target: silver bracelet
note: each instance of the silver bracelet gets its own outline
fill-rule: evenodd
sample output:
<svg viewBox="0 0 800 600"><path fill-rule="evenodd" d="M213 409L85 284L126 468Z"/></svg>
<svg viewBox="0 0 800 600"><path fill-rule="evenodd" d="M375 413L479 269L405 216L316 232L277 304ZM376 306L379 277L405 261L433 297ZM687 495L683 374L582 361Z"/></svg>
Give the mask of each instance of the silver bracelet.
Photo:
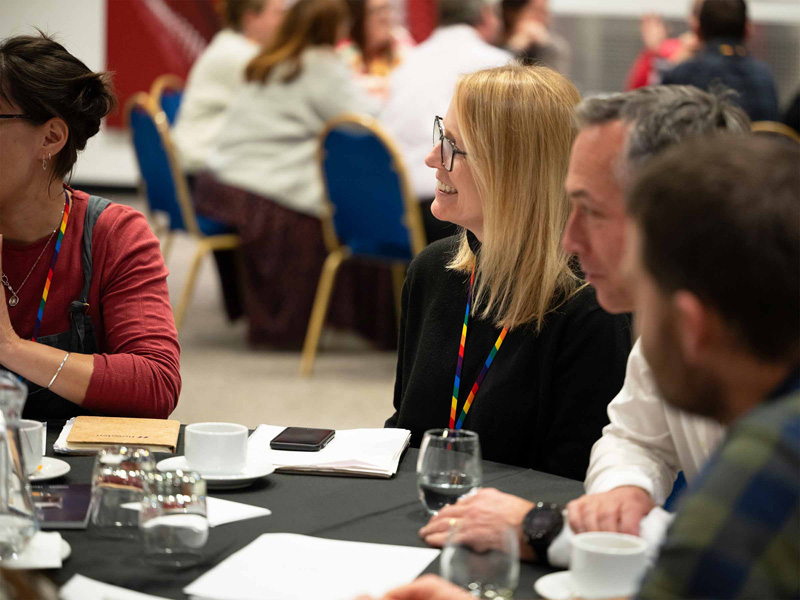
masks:
<svg viewBox="0 0 800 600"><path fill-rule="evenodd" d="M62 369L66 363L68 358L71 353L67 352L56 372L46 387L49 390L59 375Z"/></svg>

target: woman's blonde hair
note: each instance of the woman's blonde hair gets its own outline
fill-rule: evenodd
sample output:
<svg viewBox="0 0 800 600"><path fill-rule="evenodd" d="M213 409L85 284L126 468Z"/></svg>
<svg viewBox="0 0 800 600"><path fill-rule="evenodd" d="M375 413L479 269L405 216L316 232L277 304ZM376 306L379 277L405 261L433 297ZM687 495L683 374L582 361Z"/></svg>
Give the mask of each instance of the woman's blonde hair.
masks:
<svg viewBox="0 0 800 600"><path fill-rule="evenodd" d="M257 81L264 83L277 64L287 63L289 69L282 78L282 82L290 82L298 77L302 69L301 55L308 47L319 46L335 46L348 16L348 9L342 0L298 0L289 10L277 32L274 41L262 50L246 67L245 78L248 82Z"/></svg>
<svg viewBox="0 0 800 600"><path fill-rule="evenodd" d="M578 91L566 78L547 67L512 65L467 74L458 81L453 98L454 108L470 167L483 204L483 239L475 274L474 311L482 318L492 319L497 325L513 328L532 322L539 331L547 314L562 304L580 289L581 283L571 270L569 257L561 250L560 242L569 212L569 205L564 186L572 143L577 133L572 111L581 98ZM448 268L469 273L476 261L467 241L466 232L462 232L459 249Z"/></svg>

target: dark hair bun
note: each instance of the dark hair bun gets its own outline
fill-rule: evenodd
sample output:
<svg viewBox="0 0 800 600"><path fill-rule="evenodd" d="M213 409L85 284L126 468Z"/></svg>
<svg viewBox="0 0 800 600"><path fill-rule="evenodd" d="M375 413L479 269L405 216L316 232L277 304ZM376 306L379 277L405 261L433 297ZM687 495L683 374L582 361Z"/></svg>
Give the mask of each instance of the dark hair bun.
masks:
<svg viewBox="0 0 800 600"><path fill-rule="evenodd" d="M98 132L102 120L112 111L116 104L115 98L108 83L108 74L90 72L75 82L75 88L74 101L71 106L74 116L71 120L70 127L78 151L83 150L88 140Z"/></svg>

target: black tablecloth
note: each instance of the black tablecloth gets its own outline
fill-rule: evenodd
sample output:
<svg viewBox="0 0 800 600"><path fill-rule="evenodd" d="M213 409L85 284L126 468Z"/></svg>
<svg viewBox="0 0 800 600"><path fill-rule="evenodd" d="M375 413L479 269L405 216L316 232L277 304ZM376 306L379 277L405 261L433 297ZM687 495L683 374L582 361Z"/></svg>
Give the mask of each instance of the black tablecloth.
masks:
<svg viewBox="0 0 800 600"><path fill-rule="evenodd" d="M182 570L155 567L143 561L140 542L98 539L88 531L65 530L60 533L72 546L72 553L61 569L48 573L58 585L64 584L76 573L104 582L166 598L184 599L182 588L234 552L242 548L263 533L285 532L317 536L322 538L425 547L417 532L428 518L418 499L415 472L417 450L410 448L402 459L398 473L391 480L303 475L273 474L242 490L210 490L208 495L271 509L272 515L218 526L210 529L204 563ZM484 461L484 485L535 500L565 502L583 493L581 482L507 465ZM63 478L53 482L85 483L90 481L93 458L57 456L71 464L71 471ZM517 598L537 597L532 587L535 580L551 570L543 566L522 564ZM48 425L48 455L53 457L52 445L63 427L61 422ZM426 572L438 573L438 560L429 566ZM177 453L182 453L182 440Z"/></svg>

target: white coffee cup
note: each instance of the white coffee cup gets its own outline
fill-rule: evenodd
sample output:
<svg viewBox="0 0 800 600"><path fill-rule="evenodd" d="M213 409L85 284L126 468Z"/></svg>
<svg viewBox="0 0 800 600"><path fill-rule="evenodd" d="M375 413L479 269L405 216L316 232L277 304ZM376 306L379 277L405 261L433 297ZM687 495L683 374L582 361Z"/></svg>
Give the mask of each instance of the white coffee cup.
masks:
<svg viewBox="0 0 800 600"><path fill-rule="evenodd" d="M24 464L28 475L34 474L38 469L42 462L43 455L44 433L43 423L38 421L26 419L19 420L19 434Z"/></svg>
<svg viewBox="0 0 800 600"><path fill-rule="evenodd" d="M607 532L588 532L575 535L571 540L572 548L571 552L570 571L579 596L588 599L597 599L633 596L637 592L643 575L647 566L646 556L647 542L639 537L626 534Z"/></svg>
<svg viewBox="0 0 800 600"><path fill-rule="evenodd" d="M246 466L247 455L248 429L243 425L231 423L210 422L193 424L186 426L184 434L185 458L190 468L197 471L203 476L216 475L232 475L243 472Z"/></svg>

